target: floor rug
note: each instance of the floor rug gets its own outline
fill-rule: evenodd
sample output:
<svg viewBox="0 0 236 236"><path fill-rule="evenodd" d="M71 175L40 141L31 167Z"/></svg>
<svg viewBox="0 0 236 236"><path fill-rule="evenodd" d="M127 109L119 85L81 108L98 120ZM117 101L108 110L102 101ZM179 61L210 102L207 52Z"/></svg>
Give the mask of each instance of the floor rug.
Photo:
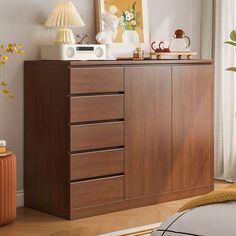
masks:
<svg viewBox="0 0 236 236"><path fill-rule="evenodd" d="M160 227L161 223L156 223L158 224L153 224L140 227L130 229L126 230L118 231L107 234L101 235L99 236L149 236L152 232Z"/></svg>

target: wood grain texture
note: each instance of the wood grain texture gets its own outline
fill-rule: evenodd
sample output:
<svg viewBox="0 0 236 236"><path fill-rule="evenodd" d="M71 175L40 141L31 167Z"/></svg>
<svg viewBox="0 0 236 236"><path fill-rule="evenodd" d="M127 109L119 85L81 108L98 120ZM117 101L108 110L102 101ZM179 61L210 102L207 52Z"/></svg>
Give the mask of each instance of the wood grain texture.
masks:
<svg viewBox="0 0 236 236"><path fill-rule="evenodd" d="M71 67L78 66L112 66L116 65L125 66L129 65L138 66L157 65L188 65L207 64L211 64L214 62L211 60L203 60L199 59L189 60L154 60L149 59L145 60L139 61L130 60L126 60L108 61L70 61L69 64Z"/></svg>
<svg viewBox="0 0 236 236"><path fill-rule="evenodd" d="M131 228L138 227L164 221L171 216L175 214L180 207L193 198L185 198L185 199L158 204L121 211L78 220L68 221L27 208L17 208L17 218L14 223L0 229L1 235L12 236L49 236L47 235L66 236L72 235L81 236L93 236ZM216 181L216 189L221 189L225 187L230 185L225 182L220 182Z"/></svg>
<svg viewBox="0 0 236 236"><path fill-rule="evenodd" d="M196 186L195 187L209 184L213 184L213 162L214 158L213 143L213 67L210 65L198 66L179 66L173 67L173 101L172 138L173 143L172 150L172 189L177 190Z"/></svg>
<svg viewBox="0 0 236 236"><path fill-rule="evenodd" d="M166 202L176 200L202 195L211 192L214 188L213 184L208 186L196 187L182 190L162 193L159 193L154 195L144 196L136 198L129 199L125 198L123 201L119 201L109 202L99 205L88 206L75 209L71 209L71 219L77 219L81 218L100 214L104 214L117 211L134 208L163 203ZM146 216L147 212L143 214Z"/></svg>
<svg viewBox="0 0 236 236"><path fill-rule="evenodd" d="M193 60L189 61L150 61L139 62L127 61L82 62L42 61L26 62L25 71L25 204L30 207L68 219L73 219L177 199L206 193L213 189L213 84L212 61ZM122 181L117 179L108 183L104 180L105 176L124 174ZM114 148L123 149L119 155ZM71 185L76 186L72 192ZM93 182L87 180L94 177ZM125 151L125 161L123 155Z"/></svg>
<svg viewBox="0 0 236 236"><path fill-rule="evenodd" d="M124 95L109 95L105 96L94 96L72 97L71 100L71 122L79 122L100 121L122 119L124 118Z"/></svg>
<svg viewBox="0 0 236 236"><path fill-rule="evenodd" d="M101 10L100 5L100 0L95 0L95 9L96 23L96 33L99 33L101 30L101 26L100 28L101 24L101 20L100 22L101 19L100 16L101 18L101 13L100 8Z"/></svg>
<svg viewBox="0 0 236 236"><path fill-rule="evenodd" d="M119 67L106 67L108 68L100 67L93 68L95 67L91 68L72 68L71 71L71 94L98 93L116 92L120 92L124 91L124 85L123 68Z"/></svg>
<svg viewBox="0 0 236 236"><path fill-rule="evenodd" d="M106 178L95 180L85 181L71 184L71 209L75 209L81 207L89 206L98 205L106 203L118 201L124 199L124 187L123 189L124 181L124 177L122 176L117 176L119 177L114 177Z"/></svg>
<svg viewBox="0 0 236 236"><path fill-rule="evenodd" d="M27 61L27 64L31 64L43 65L47 64L48 65L58 65L65 66L71 68L76 68L91 67L89 68L96 67L101 67L113 66L111 67L118 66L122 66L120 67L126 66L130 66L130 65L134 66L159 65L200 65L213 64L213 60L191 59L193 60L160 60L149 59L140 61L128 60L121 60L109 61L111 60L103 61L57 61L59 60L49 61L40 60L32 61Z"/></svg>
<svg viewBox="0 0 236 236"><path fill-rule="evenodd" d="M89 150L93 149L102 148L116 147L123 146L124 144L124 123L122 122L116 122L112 123L107 123L99 124L85 125L71 126L71 150L72 152L77 151Z"/></svg>
<svg viewBox="0 0 236 236"><path fill-rule="evenodd" d="M71 176L71 180L85 179L87 178L107 176L111 175L124 173L124 150L122 149L118 149L114 150L100 151L95 152L83 153L71 155L71 166L70 170Z"/></svg>
<svg viewBox="0 0 236 236"><path fill-rule="evenodd" d="M69 170L67 160L69 160L68 154L69 140L69 131L67 125L69 118L69 84L68 82L69 72L66 67L55 65L32 65L25 63L24 96L24 190L25 206L41 210L59 216L64 217L68 217L69 190L66 183L68 179Z"/></svg>
<svg viewBox="0 0 236 236"><path fill-rule="evenodd" d="M158 193L170 191L171 187L171 66L161 66L151 67L147 66L145 67L125 68L125 75L126 76L125 93L126 97L125 102L125 167L125 180L126 198L130 198L150 195Z"/></svg>

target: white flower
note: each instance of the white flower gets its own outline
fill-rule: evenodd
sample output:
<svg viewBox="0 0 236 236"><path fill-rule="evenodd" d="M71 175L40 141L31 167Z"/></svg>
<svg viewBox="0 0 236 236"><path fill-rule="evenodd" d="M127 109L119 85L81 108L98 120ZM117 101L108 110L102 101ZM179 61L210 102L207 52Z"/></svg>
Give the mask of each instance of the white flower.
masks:
<svg viewBox="0 0 236 236"><path fill-rule="evenodd" d="M129 16L130 12L129 14L129 11L126 11L125 14L127 16Z"/></svg>
<svg viewBox="0 0 236 236"><path fill-rule="evenodd" d="M112 5L110 8L110 12L113 14L116 14L118 10L116 6Z"/></svg>
<svg viewBox="0 0 236 236"><path fill-rule="evenodd" d="M136 21L134 20L130 23L134 26L136 25Z"/></svg>
<svg viewBox="0 0 236 236"><path fill-rule="evenodd" d="M126 20L129 21L131 20L129 15L126 15Z"/></svg>
<svg viewBox="0 0 236 236"><path fill-rule="evenodd" d="M121 16L120 20L123 21L124 21L124 16Z"/></svg>
<svg viewBox="0 0 236 236"><path fill-rule="evenodd" d="M132 13L130 13L129 17L130 15L130 19L133 19L134 18L134 14Z"/></svg>

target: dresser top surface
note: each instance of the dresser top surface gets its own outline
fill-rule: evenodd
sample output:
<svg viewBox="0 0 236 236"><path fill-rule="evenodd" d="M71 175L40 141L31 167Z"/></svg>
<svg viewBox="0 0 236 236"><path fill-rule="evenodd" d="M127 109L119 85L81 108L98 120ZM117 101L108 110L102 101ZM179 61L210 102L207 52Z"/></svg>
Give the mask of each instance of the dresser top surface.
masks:
<svg viewBox="0 0 236 236"><path fill-rule="evenodd" d="M55 60L49 61L43 60L27 61L24 63L29 64L38 64L43 65L48 64L52 64L72 66L110 66L108 65L113 66L118 65L116 66L135 65L147 65L166 64L179 64L177 65L186 64L190 65L193 64L213 64L213 60L206 60L195 59L191 60L145 60L141 61L125 60L121 60L109 61L111 60L103 61L63 61Z"/></svg>

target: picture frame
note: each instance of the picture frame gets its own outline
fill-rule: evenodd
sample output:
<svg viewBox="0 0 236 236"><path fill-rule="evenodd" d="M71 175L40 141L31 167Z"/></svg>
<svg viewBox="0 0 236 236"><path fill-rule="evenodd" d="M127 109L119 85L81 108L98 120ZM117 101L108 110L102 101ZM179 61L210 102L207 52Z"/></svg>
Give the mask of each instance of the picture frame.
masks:
<svg viewBox="0 0 236 236"><path fill-rule="evenodd" d="M115 57L119 59L129 59L133 57L133 51L138 47L143 49L145 57L150 57L150 44L149 25L148 4L148 0L95 0L96 12L96 25L97 33L103 30L104 25L101 19L102 14L108 12L117 16L120 20L120 22L117 31L117 36L115 40L112 45L112 52Z"/></svg>

